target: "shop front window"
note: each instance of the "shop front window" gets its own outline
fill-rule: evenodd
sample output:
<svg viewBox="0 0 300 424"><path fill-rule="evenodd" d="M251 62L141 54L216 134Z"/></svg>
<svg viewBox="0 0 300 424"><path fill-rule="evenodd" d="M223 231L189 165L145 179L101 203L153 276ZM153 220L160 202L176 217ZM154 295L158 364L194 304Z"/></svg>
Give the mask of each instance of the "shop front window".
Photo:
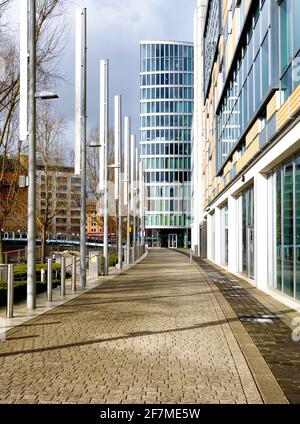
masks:
<svg viewBox="0 0 300 424"><path fill-rule="evenodd" d="M277 169L276 174L276 282L275 287L280 291L287 295L300 300L300 155L297 155L284 165Z"/></svg>

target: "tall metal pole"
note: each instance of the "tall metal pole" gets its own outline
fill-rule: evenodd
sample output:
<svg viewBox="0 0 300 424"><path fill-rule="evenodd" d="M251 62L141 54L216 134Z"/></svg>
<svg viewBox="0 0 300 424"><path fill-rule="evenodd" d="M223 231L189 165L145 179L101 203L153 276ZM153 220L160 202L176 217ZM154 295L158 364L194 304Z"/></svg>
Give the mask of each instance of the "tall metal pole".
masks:
<svg viewBox="0 0 300 424"><path fill-rule="evenodd" d="M145 233L144 235L145 229L144 221L145 211L145 205L144 198L145 194L144 189L144 173L142 163L142 161L140 161L139 166L139 174L140 194L140 210L141 230L141 245L144 246L145 242Z"/></svg>
<svg viewBox="0 0 300 424"><path fill-rule="evenodd" d="M109 61L106 59L100 61L100 146L101 144L100 151L100 189L103 194L103 203L104 201L103 209L104 231L103 246L104 276L108 276L109 260L108 233L108 192L108 121L109 99Z"/></svg>
<svg viewBox="0 0 300 424"><path fill-rule="evenodd" d="M28 98L29 116L29 153L28 174L29 178L28 201L28 243L27 272L27 307L30 311L36 308L36 100L35 96L36 92L36 0L30 0L29 21L29 94Z"/></svg>
<svg viewBox="0 0 300 424"><path fill-rule="evenodd" d="M87 32L86 27L87 17L86 8L83 8L81 14L82 21L81 28L82 33L81 40L82 51L81 52L81 85L80 108L80 142L81 158L81 208L80 231L80 285L85 288L86 284L86 177L86 130L87 108L87 96L86 92L87 86Z"/></svg>
<svg viewBox="0 0 300 424"><path fill-rule="evenodd" d="M20 96L19 119L19 138L20 142L27 142L28 136L28 0L20 1Z"/></svg>
<svg viewBox="0 0 300 424"><path fill-rule="evenodd" d="M124 205L127 206L127 233L126 256L126 264L129 265L130 263L130 250L131 246L130 225L130 194L129 190L130 184L130 166L131 162L130 153L130 144L131 122L131 117L125 117L124 124L124 158L125 162L124 167Z"/></svg>
<svg viewBox="0 0 300 424"><path fill-rule="evenodd" d="M130 161L131 167L131 171L130 176L131 174L130 180L131 178L131 207L133 218L132 245L132 262L134 262L136 258L135 259L136 241L136 139L135 135L131 135L131 144L130 148L131 152L131 163Z"/></svg>
<svg viewBox="0 0 300 424"><path fill-rule="evenodd" d="M117 239L118 247L117 245L118 255L118 265L119 269L122 269L122 209L121 186L121 159L122 137L122 96L115 96L115 137L114 135L115 143L115 192L115 198L117 205L117 210L118 232Z"/></svg>

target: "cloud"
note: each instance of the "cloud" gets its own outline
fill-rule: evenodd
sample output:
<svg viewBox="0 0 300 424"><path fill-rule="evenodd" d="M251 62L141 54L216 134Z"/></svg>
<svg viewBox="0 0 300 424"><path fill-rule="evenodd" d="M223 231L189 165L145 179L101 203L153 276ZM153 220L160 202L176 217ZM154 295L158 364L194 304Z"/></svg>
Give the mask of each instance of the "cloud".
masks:
<svg viewBox="0 0 300 424"><path fill-rule="evenodd" d="M89 127L97 126L99 121L99 60L107 57L110 61L110 102L112 106L114 94L123 94L123 112L133 117L133 129L138 135L139 121L139 44L141 40L170 40L193 41L193 11L196 6L196 0L74 0L70 0L69 17L71 24L69 43L61 62L61 71L68 79L57 88L61 99L56 103L60 109L66 116L70 123L68 134L72 134L71 126L74 119L74 97L75 15L75 7L87 7L88 25L88 123ZM15 9L20 0L14 0ZM111 113L110 119L112 126L113 121Z"/></svg>

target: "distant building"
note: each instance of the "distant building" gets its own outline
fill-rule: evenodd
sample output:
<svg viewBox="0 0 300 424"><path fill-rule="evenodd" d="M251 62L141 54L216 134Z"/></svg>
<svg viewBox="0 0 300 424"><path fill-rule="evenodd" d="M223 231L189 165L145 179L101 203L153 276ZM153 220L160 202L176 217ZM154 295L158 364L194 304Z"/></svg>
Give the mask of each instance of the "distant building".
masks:
<svg viewBox="0 0 300 424"><path fill-rule="evenodd" d="M97 211L97 201L95 200L88 200L87 203L87 208L86 227L87 235L90 236L101 236L103 233L103 229L102 220L98 214Z"/></svg>
<svg viewBox="0 0 300 424"><path fill-rule="evenodd" d="M142 41L140 45L140 60L141 64L140 83L140 145L141 158L145 172L145 178L147 194L146 215L146 236L148 243L156 243L161 246L178 247L187 246L190 238L191 210L191 137L193 110L194 58L193 43L170 41Z"/></svg>
<svg viewBox="0 0 300 424"><path fill-rule="evenodd" d="M3 173L0 184L0 213L1 229L10 232L15 232L16 234L26 232L27 226L28 189L25 182L23 186L20 186L20 176L27 174L27 157L22 156L18 159L5 159L5 165L6 169L2 171Z"/></svg>
<svg viewBox="0 0 300 424"><path fill-rule="evenodd" d="M54 166L49 167L46 175L44 166L39 162L37 165L37 214L41 216L46 213L47 204L49 205L52 211L58 211L48 228L48 233L67 235L80 235L80 207L81 185L81 180L80 176L74 175L74 167ZM46 200L49 195L49 201Z"/></svg>

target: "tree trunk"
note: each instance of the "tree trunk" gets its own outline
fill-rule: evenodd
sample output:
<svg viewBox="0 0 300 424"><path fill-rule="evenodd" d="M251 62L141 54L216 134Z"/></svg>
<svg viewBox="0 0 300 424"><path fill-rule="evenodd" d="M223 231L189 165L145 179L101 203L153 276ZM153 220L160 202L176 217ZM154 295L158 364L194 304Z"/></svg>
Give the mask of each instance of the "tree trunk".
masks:
<svg viewBox="0 0 300 424"><path fill-rule="evenodd" d="M0 229L0 264L4 264L4 260L3 245L2 231Z"/></svg>
<svg viewBox="0 0 300 424"><path fill-rule="evenodd" d="M44 226L42 226L41 231L41 263L44 264L46 263L46 231L46 227Z"/></svg>

